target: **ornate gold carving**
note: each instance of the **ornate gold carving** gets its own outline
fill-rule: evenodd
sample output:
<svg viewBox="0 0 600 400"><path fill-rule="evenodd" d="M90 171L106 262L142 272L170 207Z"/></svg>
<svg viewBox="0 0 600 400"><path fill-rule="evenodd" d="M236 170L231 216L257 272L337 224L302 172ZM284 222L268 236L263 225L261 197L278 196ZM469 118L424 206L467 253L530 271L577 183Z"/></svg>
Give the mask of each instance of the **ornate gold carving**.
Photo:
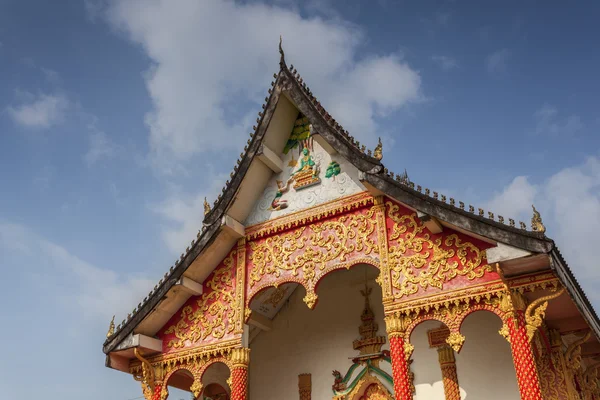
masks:
<svg viewBox="0 0 600 400"><path fill-rule="evenodd" d="M346 215L337 219L315 224L308 227L301 227L289 233L270 237L260 243L253 242L249 243L253 251L250 258L254 265L249 275L249 283L251 288L266 275L272 275L278 278L282 271L291 271L293 276L297 276L299 268L303 271L303 280L310 281L314 279L316 267L323 271L326 263L335 260L342 262L346 261L348 256L357 251L362 251L366 254L378 251L375 240L370 237L375 229L375 223L372 218L372 210L365 214ZM304 250L301 254L294 255L295 251ZM307 235L303 237L303 233L308 229Z"/></svg>
<svg viewBox="0 0 600 400"><path fill-rule="evenodd" d="M155 372L153 367L140 353L137 347L134 350L134 354L137 359L141 362L141 374L133 374L134 379L140 382L142 387L143 394L146 400L151 400L154 393L155 385Z"/></svg>
<svg viewBox="0 0 600 400"><path fill-rule="evenodd" d="M190 388L190 391L193 393L194 397L194 398L198 398L203 389L203 386L199 379L194 379L194 381Z"/></svg>
<svg viewBox="0 0 600 400"><path fill-rule="evenodd" d="M303 300L307 306L311 309L314 309L315 306L317 301L318 297L315 292L311 290L304 296Z"/></svg>
<svg viewBox="0 0 600 400"><path fill-rule="evenodd" d="M384 318L386 325L386 332L390 338L399 336L403 336L410 322L410 318L403 315L389 315Z"/></svg>
<svg viewBox="0 0 600 400"><path fill-rule="evenodd" d="M238 240L237 252L236 289L236 310L230 320L235 322L235 334L243 334L243 326L245 319L245 306L246 272L246 238L242 238Z"/></svg>
<svg viewBox="0 0 600 400"><path fill-rule="evenodd" d="M361 356L377 354L381 353L381 348L386 341L385 336L377 336L378 325L375 321L375 315L371 308L369 299L372 289L367 287L365 283L365 290L360 293L365 297L365 303L361 318L362 323L359 327L360 339L353 342L353 347L355 350L359 350Z"/></svg>
<svg viewBox="0 0 600 400"><path fill-rule="evenodd" d="M204 205L203 203L204 209L204 215L206 215L210 213L211 209L210 204L208 202L206 196L204 199Z"/></svg>
<svg viewBox="0 0 600 400"><path fill-rule="evenodd" d="M532 205L533 211L533 215L531 221L532 230L538 232L543 233L547 230L546 229L542 221L541 215L540 214L537 210L534 205Z"/></svg>
<svg viewBox="0 0 600 400"><path fill-rule="evenodd" d="M115 331L115 324L114 322L115 316L113 315L112 319L109 325L109 328L106 336L107 338L113 335Z"/></svg>
<svg viewBox="0 0 600 400"><path fill-rule="evenodd" d="M276 308L281 301L285 296L287 292L288 288L282 287L277 287L276 289L271 292L270 296L262 303L265 305L270 305L274 308Z"/></svg>
<svg viewBox="0 0 600 400"><path fill-rule="evenodd" d="M235 348L231 350L230 359L234 368L238 368L240 367L247 368L249 364L250 358L250 348Z"/></svg>
<svg viewBox="0 0 600 400"><path fill-rule="evenodd" d="M565 289L563 288L546 296L543 296L533 301L527 308L525 312L525 319L526 323L527 335L529 342L531 342L537 329L542 325L545 315L545 311L548 305L548 301L555 299L564 293Z"/></svg>
<svg viewBox="0 0 600 400"><path fill-rule="evenodd" d="M392 286L397 290L393 297L399 298L416 293L421 288L435 287L443 290L443 284L458 276L464 276L469 280L480 278L487 272L493 271L492 267L485 263L485 250L480 250L470 242L462 242L456 234L449 235L444 238L430 239L430 235L424 232L425 226L416 220L416 214L406 215L399 215L400 207L392 202L386 202L388 209L388 215L394 222L393 230L389 238L390 243L397 243L393 246L389 246L389 257L392 280ZM455 256L459 257L460 263L450 260ZM473 256L468 258L469 253ZM443 243L447 248L442 247Z"/></svg>
<svg viewBox="0 0 600 400"><path fill-rule="evenodd" d="M451 332L446 341L452 348L452 349L458 353L459 353L463 345L465 340L465 336L461 334L459 333L461 332Z"/></svg>
<svg viewBox="0 0 600 400"><path fill-rule="evenodd" d="M567 349L565 353L565 357L566 365L570 370L574 371L578 370L581 366L582 357L581 354L581 345L587 341L591 336L591 331L588 331L584 336L579 339L574 341Z"/></svg>
<svg viewBox="0 0 600 400"><path fill-rule="evenodd" d="M219 267L215 270L212 278L206 285L212 290L202 294L197 303L199 307L195 310L190 306L185 306L181 312L181 319L175 324L170 326L164 333L169 334L174 333L177 339L172 340L167 343L167 347L179 349L184 347L187 342L196 343L211 336L218 340L235 329L235 322L239 316L232 290L233 285L232 276L235 251L232 251L224 261L224 267Z"/></svg>
<svg viewBox="0 0 600 400"><path fill-rule="evenodd" d="M414 345L413 345L407 341L404 344L403 348L405 356L405 358L407 361L411 358L412 354L414 351Z"/></svg>
<svg viewBox="0 0 600 400"><path fill-rule="evenodd" d="M440 346L442 347L438 347L438 356L440 364L454 363L455 362L454 351L450 346Z"/></svg>
<svg viewBox="0 0 600 400"><path fill-rule="evenodd" d="M501 328L498 332L502 337L504 337L510 344L510 337L509 328L506 322L504 322Z"/></svg>
<svg viewBox="0 0 600 400"><path fill-rule="evenodd" d="M388 256L388 241L386 223L386 209L383 196L378 196L374 198L373 212L376 218L377 230L377 240L379 245L380 265L379 264L380 273L377 279L382 289L383 302L389 302L392 298L392 289L390 281L390 274Z"/></svg>
<svg viewBox="0 0 600 400"><path fill-rule="evenodd" d="M374 158L378 160L382 160L383 156L382 151L382 142L380 137L378 140L378 143L374 150L373 154Z"/></svg>

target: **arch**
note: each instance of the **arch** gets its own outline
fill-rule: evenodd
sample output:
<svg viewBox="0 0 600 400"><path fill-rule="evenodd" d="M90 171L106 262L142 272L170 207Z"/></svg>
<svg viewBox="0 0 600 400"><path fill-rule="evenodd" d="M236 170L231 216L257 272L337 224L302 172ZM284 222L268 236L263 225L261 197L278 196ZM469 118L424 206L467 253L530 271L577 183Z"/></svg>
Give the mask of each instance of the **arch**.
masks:
<svg viewBox="0 0 600 400"><path fill-rule="evenodd" d="M205 365L202 370L199 378L202 388L202 394L207 395L212 399L217 400L229 400L229 396L231 395L231 389L229 385L229 380L231 376L231 367L222 360L211 360L211 362ZM225 396L217 397L213 397L214 393L209 393L205 392L212 386L210 385L215 385L223 389Z"/></svg>
<svg viewBox="0 0 600 400"><path fill-rule="evenodd" d="M217 383L209 383L204 389L202 393L205 398L207 397L214 400L229 400L230 396L229 392L224 387Z"/></svg>
<svg viewBox="0 0 600 400"><path fill-rule="evenodd" d="M379 261L368 258L359 258L361 259L351 260L345 263L339 263L324 269L322 274L317 278L315 279L314 283L310 288L306 288L306 298L313 294L314 294L315 302L312 308L309 304L309 308L314 309L318 302L318 296L317 292L319 284L323 281L324 278L330 275L335 272L346 270L347 271L357 266L363 265L373 267L377 270L377 278L380 274ZM374 280L377 282L377 279Z"/></svg>
<svg viewBox="0 0 600 400"><path fill-rule="evenodd" d="M444 325L450 329L451 325L447 319L442 317L439 315L435 315L431 313L420 315L420 316L411 321L406 330L404 335L404 339L406 343L410 343L411 336L416 328L423 323L429 321L435 321L439 322Z"/></svg>
<svg viewBox="0 0 600 400"><path fill-rule="evenodd" d="M263 283L252 289L248 293L246 299L246 308L249 308L252 301L263 292L268 289L272 287L277 288L282 285L288 283L295 283L305 288L303 281L297 277L283 277L275 282L271 281Z"/></svg>
<svg viewBox="0 0 600 400"><path fill-rule="evenodd" d="M183 391L191 392L198 381L196 375L193 371L193 369L183 365L184 366L179 366L167 372L164 378L164 383L161 394L161 398L168 398L169 392L168 387L170 386Z"/></svg>
<svg viewBox="0 0 600 400"><path fill-rule="evenodd" d="M505 319L505 313L501 311L498 307L486 304L475 304L470 306L468 310L461 314L458 318L459 318L457 326L459 330L460 330L466 318L472 314L476 312L482 311L486 311L491 313L497 316L503 323Z"/></svg>

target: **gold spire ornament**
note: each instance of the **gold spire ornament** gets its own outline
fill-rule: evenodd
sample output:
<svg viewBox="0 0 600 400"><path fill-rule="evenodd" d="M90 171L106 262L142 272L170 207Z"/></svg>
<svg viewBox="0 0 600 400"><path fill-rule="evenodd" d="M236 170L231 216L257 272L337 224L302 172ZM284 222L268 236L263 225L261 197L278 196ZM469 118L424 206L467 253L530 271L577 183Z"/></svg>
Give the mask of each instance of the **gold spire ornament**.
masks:
<svg viewBox="0 0 600 400"><path fill-rule="evenodd" d="M211 208L209 202L208 204L207 199L205 196L204 203L204 214L205 216L211 212Z"/></svg>
<svg viewBox="0 0 600 400"><path fill-rule="evenodd" d="M113 335L115 331L115 325L114 321L115 317L114 314L110 323L108 331L106 336L107 338Z"/></svg>
<svg viewBox="0 0 600 400"><path fill-rule="evenodd" d="M540 214L537 210L534 205L532 205L533 211L533 215L531 220L531 224L533 231L543 233L547 230L546 229L542 221L541 215Z"/></svg>
<svg viewBox="0 0 600 400"><path fill-rule="evenodd" d="M380 160L383 158L382 149L382 143L381 138L379 138L378 143L375 149L374 148L373 156L375 159Z"/></svg>

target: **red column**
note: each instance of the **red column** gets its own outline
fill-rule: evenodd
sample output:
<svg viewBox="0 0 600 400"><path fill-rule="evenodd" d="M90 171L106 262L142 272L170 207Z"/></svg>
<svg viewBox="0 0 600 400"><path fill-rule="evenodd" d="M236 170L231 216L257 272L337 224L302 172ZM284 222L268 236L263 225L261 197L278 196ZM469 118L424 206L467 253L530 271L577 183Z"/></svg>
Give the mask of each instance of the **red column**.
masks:
<svg viewBox="0 0 600 400"><path fill-rule="evenodd" d="M238 349L233 349L230 357L232 362L231 379L231 400L248 400L248 370L250 349L246 348L240 348Z"/></svg>
<svg viewBox="0 0 600 400"><path fill-rule="evenodd" d="M405 343L403 335L405 330L405 324L403 319L395 316L389 316L385 318L386 324L386 328L390 344L390 353L392 364L392 372L394 384L395 400L413 400L411 385L409 377L409 372L405 348Z"/></svg>
<svg viewBox="0 0 600 400"><path fill-rule="evenodd" d="M524 315L522 311L515 311L513 316L509 317L507 322L510 344L520 392L522 400L542 400L541 390L533 353L531 345L528 339Z"/></svg>
<svg viewBox="0 0 600 400"><path fill-rule="evenodd" d="M162 389L163 387L162 382L155 382L153 395L152 396L152 400L161 400L161 395Z"/></svg>

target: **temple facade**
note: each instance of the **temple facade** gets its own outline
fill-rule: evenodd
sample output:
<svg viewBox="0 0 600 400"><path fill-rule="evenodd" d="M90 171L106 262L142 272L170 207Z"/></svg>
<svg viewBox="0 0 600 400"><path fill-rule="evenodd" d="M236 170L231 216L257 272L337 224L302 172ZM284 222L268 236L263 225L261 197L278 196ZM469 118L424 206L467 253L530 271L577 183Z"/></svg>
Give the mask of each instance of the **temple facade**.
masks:
<svg viewBox="0 0 600 400"><path fill-rule="evenodd" d="M292 65L287 65L280 45L280 65L248 142L220 196L212 205L205 201L205 215L196 237L145 299L117 327L112 321L103 347L107 367L133 375L147 400L166 400L171 387L191 392L193 399L232 400L331 399L335 400L442 399L539 400L600 400L597 372L600 366L600 323L592 307L555 244L546 234L541 215L533 208L531 226L476 208L413 183L405 172L399 175L387 170L381 141L371 152L353 138L319 103Z"/></svg>

